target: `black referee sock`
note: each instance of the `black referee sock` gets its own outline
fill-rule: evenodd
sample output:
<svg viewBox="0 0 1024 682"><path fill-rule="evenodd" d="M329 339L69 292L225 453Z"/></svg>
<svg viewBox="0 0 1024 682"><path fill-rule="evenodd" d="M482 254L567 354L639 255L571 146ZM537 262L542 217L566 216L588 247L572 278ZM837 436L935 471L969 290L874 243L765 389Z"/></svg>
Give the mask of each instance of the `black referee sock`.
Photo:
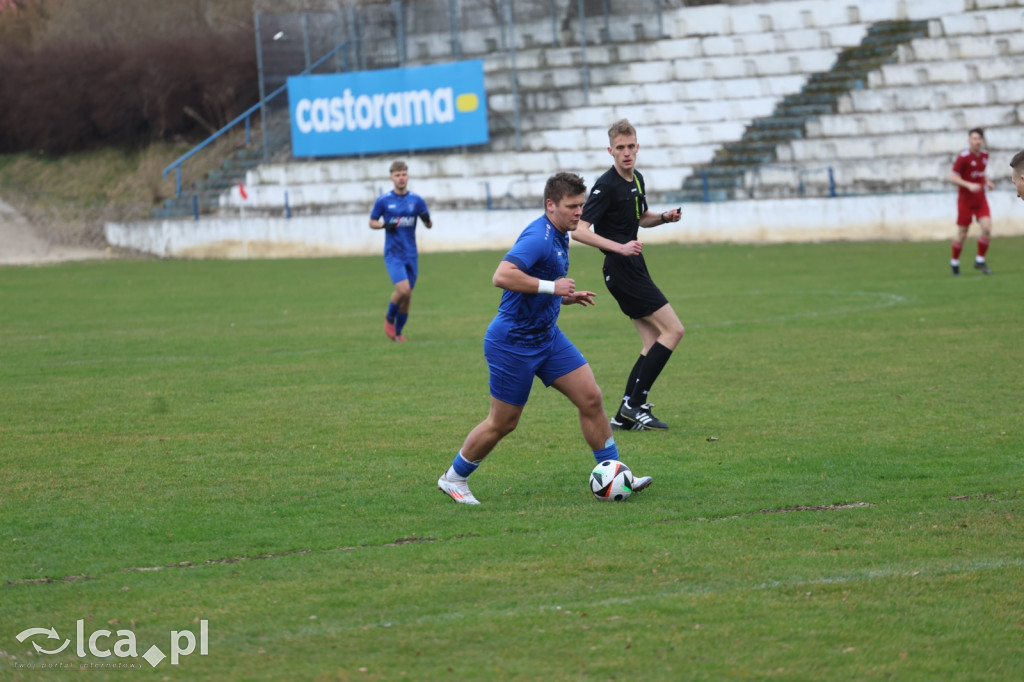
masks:
<svg viewBox="0 0 1024 682"><path fill-rule="evenodd" d="M631 395L636 386L637 380L643 365L646 359L646 355L640 355L634 365L627 380L626 387L623 394L625 399ZM615 416L619 416L621 412L621 400Z"/></svg>
<svg viewBox="0 0 1024 682"><path fill-rule="evenodd" d="M646 360L640 364L635 386L630 394L629 403L631 407L637 407L646 403L649 392L671 356L673 351L656 341L649 350L646 356Z"/></svg>

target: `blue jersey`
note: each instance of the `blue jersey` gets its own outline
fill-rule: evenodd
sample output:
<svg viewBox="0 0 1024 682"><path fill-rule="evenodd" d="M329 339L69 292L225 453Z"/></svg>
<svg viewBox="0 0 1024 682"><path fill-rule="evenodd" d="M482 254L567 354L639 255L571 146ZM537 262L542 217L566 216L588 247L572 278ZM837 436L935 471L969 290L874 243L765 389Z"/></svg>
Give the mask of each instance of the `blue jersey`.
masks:
<svg viewBox="0 0 1024 682"><path fill-rule="evenodd" d="M526 294L505 290L502 296L497 315L488 329L487 335L495 340L533 347L547 344L555 337L557 320L562 305L561 296L546 294ZM558 230L547 220L546 216L542 216L526 227L503 260L510 262L525 273L543 280L554 280L567 276L569 263L569 239L567 234Z"/></svg>
<svg viewBox="0 0 1024 682"><path fill-rule="evenodd" d="M384 220L398 223L397 229L385 232L384 259L412 260L417 257L417 250L415 232L418 216L428 210L426 203L420 196L412 192L397 194L392 190L376 198L370 217L374 220Z"/></svg>

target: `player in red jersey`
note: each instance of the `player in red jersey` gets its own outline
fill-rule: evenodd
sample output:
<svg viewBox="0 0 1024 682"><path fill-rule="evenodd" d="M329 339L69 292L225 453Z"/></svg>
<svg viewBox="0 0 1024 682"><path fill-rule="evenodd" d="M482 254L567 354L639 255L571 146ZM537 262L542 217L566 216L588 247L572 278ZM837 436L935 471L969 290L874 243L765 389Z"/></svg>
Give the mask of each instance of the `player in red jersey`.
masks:
<svg viewBox="0 0 1024 682"><path fill-rule="evenodd" d="M984 148L985 138L982 128L975 128L969 131L969 147L958 155L948 177L949 181L958 186L958 214L957 221L958 233L952 244L952 258L950 262L953 276L959 274L959 258L972 221L976 218L981 232L977 242L977 253L974 268L987 275L992 273L986 262L986 255L991 239L991 219L985 191L994 189L994 184L986 178L986 168L989 154Z"/></svg>

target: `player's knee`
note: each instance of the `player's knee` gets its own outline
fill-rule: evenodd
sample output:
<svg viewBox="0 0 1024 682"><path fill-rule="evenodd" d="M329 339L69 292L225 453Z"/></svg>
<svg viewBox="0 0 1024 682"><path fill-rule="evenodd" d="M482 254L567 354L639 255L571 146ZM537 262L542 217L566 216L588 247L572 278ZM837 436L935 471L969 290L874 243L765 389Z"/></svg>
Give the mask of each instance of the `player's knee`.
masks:
<svg viewBox="0 0 1024 682"><path fill-rule="evenodd" d="M582 414L590 414L603 411L603 396L599 387L595 384L592 388L581 395L578 400L577 406Z"/></svg>
<svg viewBox="0 0 1024 682"><path fill-rule="evenodd" d="M511 433L517 428L519 421L519 415L507 417L496 417L491 419L492 428L499 437L503 438Z"/></svg>
<svg viewBox="0 0 1024 682"><path fill-rule="evenodd" d="M681 341L685 333L685 329L682 324L678 324L672 326L665 331L662 336L662 344L671 349L674 349Z"/></svg>

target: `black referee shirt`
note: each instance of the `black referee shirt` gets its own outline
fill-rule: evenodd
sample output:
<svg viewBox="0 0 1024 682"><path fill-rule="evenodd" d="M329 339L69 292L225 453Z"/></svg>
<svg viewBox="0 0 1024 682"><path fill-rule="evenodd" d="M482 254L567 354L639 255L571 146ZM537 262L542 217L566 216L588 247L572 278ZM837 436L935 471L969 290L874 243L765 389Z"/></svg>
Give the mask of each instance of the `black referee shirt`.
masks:
<svg viewBox="0 0 1024 682"><path fill-rule="evenodd" d="M645 191L645 185L642 175L634 170L634 179L631 183L622 178L613 166L600 177L593 186L591 193L584 205L581 219L593 225L596 234L616 242L624 244L637 239L640 219L648 209Z"/></svg>

